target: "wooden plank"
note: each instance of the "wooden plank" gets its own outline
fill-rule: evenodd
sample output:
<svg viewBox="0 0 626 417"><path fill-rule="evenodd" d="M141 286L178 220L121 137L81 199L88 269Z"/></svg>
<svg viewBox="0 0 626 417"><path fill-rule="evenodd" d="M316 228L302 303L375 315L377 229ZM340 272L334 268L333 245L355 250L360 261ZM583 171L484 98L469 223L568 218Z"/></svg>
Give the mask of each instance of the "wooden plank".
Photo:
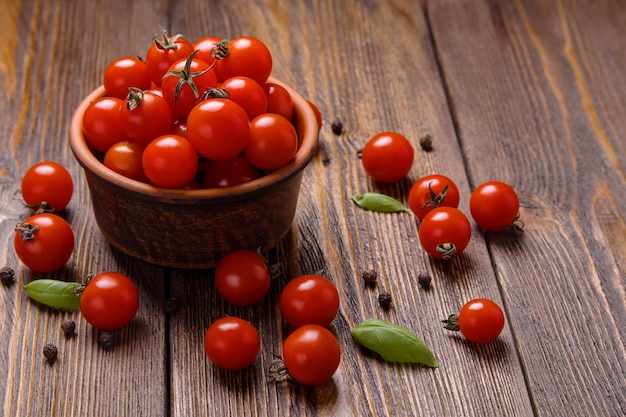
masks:
<svg viewBox="0 0 626 417"><path fill-rule="evenodd" d="M111 351L98 347L97 333L83 320L78 312L54 312L31 303L18 283L0 291L0 379L4 382L0 394L0 414L8 416L44 415L51 416L89 415L118 416L127 414L157 416L166 414L163 399L167 394L165 358L165 318L162 312L165 272L128 259L112 251L97 228L91 212L89 196L82 171L73 158L67 139L68 125L73 109L85 95L99 84L106 64L121 54L139 55L149 46L155 23L161 28L165 23L165 3L106 1L102 2L46 1L4 1L0 2L0 21L6 32L0 48L0 140L2 144L0 180L0 231L5 238L5 244L0 252L0 263L16 270L20 284L43 275L31 273L20 264L13 250L12 239L13 226L31 213L21 203L19 189L21 176L30 165L45 159L55 160L67 166L75 181L75 193L69 206L62 214L72 226L76 235L75 251L65 269L51 275L59 279L82 280L91 274L107 270L119 271L132 277L140 289L141 305L138 315L131 325L118 333L116 345ZM42 350L45 343L53 343L59 347L59 359L50 367L44 360ZM77 322L76 336L66 340L60 329L60 322L71 318Z"/></svg>
<svg viewBox="0 0 626 417"><path fill-rule="evenodd" d="M512 183L521 195L526 234L520 239L494 234L487 237L537 415L625 415L626 409L625 331L622 324L626 318L625 276L626 228L625 166L626 156L626 87L623 81L623 64L626 60L626 9L624 2L606 1L590 2L578 1L434 1L428 3L428 14L445 79L448 87L472 186L494 178Z"/></svg>
<svg viewBox="0 0 626 417"><path fill-rule="evenodd" d="M271 254L282 270L268 296L260 305L245 309L228 306L215 293L210 272L172 274L172 293L184 306L171 320L172 416L237 414L247 410L250 415L440 415L453 416L486 415L514 416L533 415L514 341L508 326L498 342L487 346L473 346L443 330L439 322L475 295L500 300L499 290L483 238L477 233L465 255L448 264L432 261L419 247L416 222L411 215L385 215L359 210L350 200L351 195L368 191L384 192L405 201L411 182L423 175L441 171L456 180L466 201L469 196L469 186L421 6L418 2L315 1L243 6L234 2L177 3L173 9L172 30L194 38L213 34L227 38L249 33L269 43L275 58L274 74L317 103L324 117L319 154L306 171L296 220L291 235ZM268 365L290 330L280 319L277 302L281 288L295 275L319 272L331 279L339 286L342 308L333 326L343 350L342 363L332 381L314 389L287 382L268 383ZM442 364L438 370L387 364L356 346L348 331L368 317L380 317L412 328L434 351ZM435 139L435 153L417 152L415 167L406 181L390 186L374 185L362 171L356 153L372 135L386 129L404 133L418 150L418 138L430 133ZM202 335L212 321L226 314L242 316L258 327L264 340L261 355L251 368L239 373L221 372L209 363L202 350ZM380 290L364 289L361 272L374 267L380 275ZM375 299L382 288L394 295L394 308L385 314ZM416 277L421 270L434 276L434 289L428 293L419 289ZM331 133L330 122L337 117L343 121L346 130L340 137Z"/></svg>

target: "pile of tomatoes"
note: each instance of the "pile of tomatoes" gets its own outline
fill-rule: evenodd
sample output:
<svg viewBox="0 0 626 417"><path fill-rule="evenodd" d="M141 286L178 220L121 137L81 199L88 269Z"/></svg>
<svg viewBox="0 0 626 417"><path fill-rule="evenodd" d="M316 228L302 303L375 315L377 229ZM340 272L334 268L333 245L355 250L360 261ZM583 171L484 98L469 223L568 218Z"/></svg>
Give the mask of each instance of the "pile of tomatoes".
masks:
<svg viewBox="0 0 626 417"><path fill-rule="evenodd" d="M121 57L112 61L105 69L103 79L106 95L93 101L83 115L83 131L85 139L94 151L101 154L105 166L132 179L165 188L190 189L232 186L258 178L268 172L281 168L292 160L298 149L298 135L292 123L293 100L285 88L269 79L272 68L272 56L266 45L256 38L243 36L228 40L207 36L192 42L180 35L169 36L164 31L160 38L156 35L143 60L136 57Z"/></svg>
<svg viewBox="0 0 626 417"><path fill-rule="evenodd" d="M287 374L296 381L308 385L319 385L331 378L338 367L340 360L340 349L336 338L327 328L337 315L339 308L339 294L333 283L326 278L318 275L303 275L293 279L282 289L280 299L280 309L282 317L293 330L283 342L283 353L280 365L273 367L272 371L276 377ZM215 283L217 291L226 301L238 306L246 306L254 304L263 299L270 289L271 277L267 264L259 253L249 250L236 250L221 259L215 269ZM238 370L249 366L256 358L260 349L260 339L257 329L250 323L233 315L215 320L205 332L204 345L207 356L218 367L229 370Z"/></svg>

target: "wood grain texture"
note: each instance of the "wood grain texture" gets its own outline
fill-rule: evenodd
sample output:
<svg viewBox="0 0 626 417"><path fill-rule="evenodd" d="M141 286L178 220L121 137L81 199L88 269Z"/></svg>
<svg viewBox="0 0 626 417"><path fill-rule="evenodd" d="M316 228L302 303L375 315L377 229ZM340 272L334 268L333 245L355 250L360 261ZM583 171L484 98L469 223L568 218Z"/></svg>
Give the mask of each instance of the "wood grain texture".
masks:
<svg viewBox="0 0 626 417"><path fill-rule="evenodd" d="M621 416L626 414L626 330L626 200L624 196L626 156L625 7L622 1L422 0L195 1L191 0L77 2L69 0L0 0L0 25L6 30L0 45L0 167L0 231L5 237L0 263L14 267L21 284L37 277L19 264L12 246L13 225L30 213L20 204L19 181L25 169L42 158L65 162L75 179L75 196L64 214L78 237L75 252L67 267L52 276L73 281L107 269L126 273L137 282L142 298L138 317L117 335L118 345L107 351L97 345L97 333L75 312L54 312L31 303L18 285L0 288L0 380L6 381L0 392L0 414L9 416L185 416L206 415L259 416ZM215 291L212 271L167 270L135 261L111 249L96 226L85 181L67 143L67 128L73 108L98 85L107 62L121 55L143 55L153 34L163 29L189 37L253 35L270 44L274 59L274 74L317 104L324 118L318 155L305 171L296 217L289 235L267 255L275 273L271 291L261 303L245 308L228 305ZM451 263L433 261L420 249L415 218L408 214L382 214L361 210L349 200L352 195L375 190L405 201L413 179L440 172L456 180L465 212L472 188L484 181L495 178L513 184L521 196L525 235L474 233L467 251ZM304 387L289 380L271 381L269 365L291 329L281 320L278 302L281 290L291 278L304 273L321 273L337 284L341 298L340 313L331 326L342 348L342 363L332 380L318 387ZM372 316L409 327L433 350L441 365L436 369L386 363L351 340L350 328ZM237 315L255 324L262 337L262 351L252 366L238 373L220 371L205 357L202 341L210 322L225 315ZM387 187L369 181L356 155L371 136L386 129L404 133L416 147L416 162L407 179ZM494 343L478 346L442 329L438 321L457 311L465 301L478 296L491 298L504 306L507 322L504 332ZM61 356L53 366L46 365L41 352L45 343L56 343ZM379 273L378 289L366 289L360 274L371 267ZM65 317L77 320L75 337L65 340L58 326ZM393 308L385 313L375 299L381 290L393 294ZM433 289L424 292L416 282L421 270L433 275ZM422 152L417 141L427 134L433 136L434 152ZM180 307L170 315L163 313L164 300L174 297ZM345 131L335 136L329 124L339 118Z"/></svg>

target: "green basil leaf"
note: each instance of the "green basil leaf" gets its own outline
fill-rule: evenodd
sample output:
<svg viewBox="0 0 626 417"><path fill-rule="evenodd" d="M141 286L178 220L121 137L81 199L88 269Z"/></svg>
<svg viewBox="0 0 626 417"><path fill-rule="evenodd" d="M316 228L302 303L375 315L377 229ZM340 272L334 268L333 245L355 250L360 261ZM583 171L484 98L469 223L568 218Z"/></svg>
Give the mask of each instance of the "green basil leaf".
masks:
<svg viewBox="0 0 626 417"><path fill-rule="evenodd" d="M55 308L72 310L79 309L80 305L80 296L75 293L82 284L75 282L69 282L52 279L39 279L30 282L23 287L30 298L42 304Z"/></svg>
<svg viewBox="0 0 626 417"><path fill-rule="evenodd" d="M389 196L372 192L365 192L367 193L352 196L352 200L360 207L364 209L379 212L390 213L407 212L411 211L399 201Z"/></svg>
<svg viewBox="0 0 626 417"><path fill-rule="evenodd" d="M359 324L352 330L352 334L355 340L365 347L377 353L385 360L389 362L410 363L422 364L434 368L438 368L438 362L428 347L416 335L406 328L392 323L377 319L368 319Z"/></svg>

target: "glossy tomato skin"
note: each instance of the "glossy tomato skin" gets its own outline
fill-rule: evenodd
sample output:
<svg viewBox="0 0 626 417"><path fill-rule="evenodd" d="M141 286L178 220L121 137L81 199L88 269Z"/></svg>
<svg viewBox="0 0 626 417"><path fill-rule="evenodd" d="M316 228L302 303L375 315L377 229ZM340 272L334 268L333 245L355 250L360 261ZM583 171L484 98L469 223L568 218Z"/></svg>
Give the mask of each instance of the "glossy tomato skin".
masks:
<svg viewBox="0 0 626 417"><path fill-rule="evenodd" d="M187 117L194 106L203 100L203 96L209 89L217 87L217 78L215 73L208 63L195 58L189 62L188 74L176 74L184 70L187 64L187 60L185 59L175 62L168 70L161 83L163 97L169 104L174 116L181 118ZM191 80L188 82L184 82L179 89L177 88L182 79ZM198 92L193 91L190 84L192 81Z"/></svg>
<svg viewBox="0 0 626 417"><path fill-rule="evenodd" d="M128 178L145 183L150 183L143 170L142 163L142 158L146 145L135 141L123 141L111 146L104 156L103 163L106 167Z"/></svg>
<svg viewBox="0 0 626 417"><path fill-rule="evenodd" d="M215 98L201 102L192 109L187 120L187 137L197 150L200 155L211 160L227 160L235 157L243 151L249 139L250 131L250 121L245 110L231 100Z"/></svg>
<svg viewBox="0 0 626 417"><path fill-rule="evenodd" d="M94 100L87 108L83 116L83 131L85 139L90 146L97 151L105 153L109 147L116 143L127 139L124 127L120 118L120 111L125 102L118 98L105 96Z"/></svg>
<svg viewBox="0 0 626 417"><path fill-rule="evenodd" d="M142 90L146 90L150 88L151 82L146 64L138 58L134 57L121 57L112 61L107 67L104 72L103 83L108 96L116 97L125 100L129 92L129 88L133 87Z"/></svg>
<svg viewBox="0 0 626 417"><path fill-rule="evenodd" d="M260 349L260 338L257 330L248 322L239 318L230 316L219 319L212 323L205 333L204 342L204 346L206 354L213 363L220 368L228 370L239 370L251 365L257 356Z"/></svg>
<svg viewBox="0 0 626 417"><path fill-rule="evenodd" d="M262 170L274 170L284 166L293 159L297 151L298 145L298 137L295 129L289 120L277 114L271 113L265 113L256 117L250 121L250 130L249 139L244 149L244 153L246 157L253 165Z"/></svg>
<svg viewBox="0 0 626 417"><path fill-rule="evenodd" d="M496 339L503 330L505 319L503 312L499 305L489 299L477 298L466 303L459 312L458 317L458 326L462 334L469 340L476 343L488 343Z"/></svg>
<svg viewBox="0 0 626 417"><path fill-rule="evenodd" d="M295 330L283 341L283 360L289 374L293 379L303 384L313 386L322 384L333 376L340 363L340 347L334 335L327 328L310 323Z"/></svg>
<svg viewBox="0 0 626 417"><path fill-rule="evenodd" d="M265 261L257 252L250 250L236 250L223 257L218 263L215 270L215 282L217 291L224 299L232 304L240 306L245 306L254 304L260 301L266 295L270 288L271 280L271 276Z"/></svg>
<svg viewBox="0 0 626 417"><path fill-rule="evenodd" d="M297 328L307 324L316 324L322 326L328 326L334 319L338 313L340 300L338 292L334 284L329 280L324 277L317 275L305 275L294 278L290 281L281 292L280 301L280 308L282 316L290 326Z"/></svg>
<svg viewBox="0 0 626 417"><path fill-rule="evenodd" d="M58 212L66 208L72 197L74 184L70 172L62 165L53 161L42 161L30 167L26 172L22 178L21 185L21 191L24 202L28 207L38 208L45 202L52 211Z"/></svg>
<svg viewBox="0 0 626 417"><path fill-rule="evenodd" d="M270 52L266 45L257 38L246 36L241 36L233 39L228 42L228 52L227 56L216 61L217 70L222 80L237 76L245 76L253 79L263 86L272 72L272 57Z"/></svg>
<svg viewBox="0 0 626 417"><path fill-rule="evenodd" d="M431 256L438 259L449 259L463 252L469 243L471 236L471 226L467 218L464 213L457 209L452 207L439 207L428 213L420 223L418 235L421 244L425 251ZM453 250L448 246L453 244Z"/></svg>
<svg viewBox="0 0 626 417"><path fill-rule="evenodd" d="M394 132L382 132L372 137L366 144L361 153L361 160L363 167L366 172L373 180L383 183L391 183L396 182L406 177L412 166L414 158L414 151L412 146L408 140L403 136Z"/></svg>
<svg viewBox="0 0 626 417"><path fill-rule="evenodd" d="M166 134L155 139L147 145L142 155L142 168L147 178L155 185L159 187L175 189L176 188L181 188L190 183L194 178L197 171L198 163L196 151L192 144L186 139L178 135Z"/></svg>
<svg viewBox="0 0 626 417"><path fill-rule="evenodd" d="M221 38L216 37L212 36L207 36L196 40L192 44L194 51L198 51L196 55L197 58L208 63L209 65L213 65L216 60L213 54L215 46L221 42ZM213 69L217 75L216 67L214 64Z"/></svg>
<svg viewBox="0 0 626 417"><path fill-rule="evenodd" d="M516 219L519 213L519 199L514 189L507 184L499 181L489 181L478 186L472 193L470 199L470 214L478 226L487 231L499 231L511 226Z"/></svg>
<svg viewBox="0 0 626 417"><path fill-rule="evenodd" d="M163 97L151 92L147 91L145 92L133 92L134 96L126 100L120 111L120 118L125 130L126 136L131 139L145 145L157 137L168 133L172 129L173 123L173 116L172 111L167 101Z"/></svg>
<svg viewBox="0 0 626 417"><path fill-rule="evenodd" d="M421 220L431 211L435 208L440 206L444 206L457 208L460 200L459 190L454 181L445 175L437 174L433 174L419 178L412 186L409 192L408 201L411 211ZM443 193L447 185L447 190Z"/></svg>
<svg viewBox="0 0 626 417"><path fill-rule="evenodd" d="M244 157L236 156L238 157L222 161L208 161L202 175L202 184L204 188L220 188L238 185L261 177L261 171L255 167Z"/></svg>
<svg viewBox="0 0 626 417"><path fill-rule="evenodd" d="M52 213L41 213L29 217L18 225L14 238L14 248L19 259L30 269L36 272L47 273L61 269L69 259L73 252L75 239L71 226L62 218ZM32 231L32 237L26 229L38 228Z"/></svg>
<svg viewBox="0 0 626 417"><path fill-rule="evenodd" d="M124 327L130 323L136 315L139 305L139 293L135 284L126 276L117 272L106 271L98 274L91 279L86 286L80 298L80 311L86 321L94 327L103 330L115 330Z"/></svg>
<svg viewBox="0 0 626 417"><path fill-rule="evenodd" d="M266 112L267 106L267 97L262 86L254 80L248 77L242 76L235 76L224 81L220 84L220 88L227 90L229 99L240 105L246 112L250 120Z"/></svg>
<svg viewBox="0 0 626 417"><path fill-rule="evenodd" d="M264 87L267 98L267 112L279 114L289 120L292 120L293 110L293 100L287 89L280 85L271 82L267 82Z"/></svg>
<svg viewBox="0 0 626 417"><path fill-rule="evenodd" d="M146 56L146 64L149 76L152 82L156 85L160 87L162 83L162 78L168 70L172 64L182 59L187 59L194 49L191 43L181 35L169 36L164 31L161 38L155 37L153 43L149 49Z"/></svg>

